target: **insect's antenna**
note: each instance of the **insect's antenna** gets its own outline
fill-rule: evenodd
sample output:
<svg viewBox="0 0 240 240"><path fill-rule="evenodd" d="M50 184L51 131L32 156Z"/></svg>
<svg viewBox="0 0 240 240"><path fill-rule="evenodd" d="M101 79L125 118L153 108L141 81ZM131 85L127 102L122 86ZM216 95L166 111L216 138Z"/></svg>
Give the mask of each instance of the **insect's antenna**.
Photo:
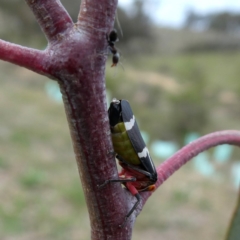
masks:
<svg viewBox="0 0 240 240"><path fill-rule="evenodd" d="M123 37L123 33L120 22L118 16L118 10L117 8L116 15L116 19L117 25L120 31L122 37Z"/></svg>

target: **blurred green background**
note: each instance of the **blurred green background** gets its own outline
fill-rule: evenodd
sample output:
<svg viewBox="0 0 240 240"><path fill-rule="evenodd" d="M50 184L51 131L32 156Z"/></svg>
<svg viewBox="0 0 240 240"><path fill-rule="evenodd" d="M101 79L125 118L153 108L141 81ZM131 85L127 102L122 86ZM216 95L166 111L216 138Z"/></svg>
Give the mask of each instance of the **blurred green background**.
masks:
<svg viewBox="0 0 240 240"><path fill-rule="evenodd" d="M240 67L239 15L223 12L201 16L191 12L187 15L185 24L180 30L155 25L143 10L144 6L143 1L136 1L134 14L127 13L122 9L118 9L118 16L123 32L123 37L117 25L120 40L116 45L121 55L121 63L115 68L111 68L111 55L107 64L106 82L109 100L114 97L128 99L153 155L156 166L192 138L215 131L227 129L239 129ZM33 239L66 239L81 240L90 239L90 229L88 215L75 161L66 118L57 87L53 81L22 68L0 61L1 82L0 95L0 239L8 240ZM236 202L238 167L240 152L237 148L212 149L178 171L159 189L152 196L137 220L133 235L133 240L154 239L182 239L186 240L223 239ZM46 41L25 2L20 0L11 1L5 0L0 2L0 35L2 39L40 49L45 49ZM79 7L79 0L66 1L62 1L75 21ZM199 21L207 22L206 27L200 31L195 28Z"/></svg>

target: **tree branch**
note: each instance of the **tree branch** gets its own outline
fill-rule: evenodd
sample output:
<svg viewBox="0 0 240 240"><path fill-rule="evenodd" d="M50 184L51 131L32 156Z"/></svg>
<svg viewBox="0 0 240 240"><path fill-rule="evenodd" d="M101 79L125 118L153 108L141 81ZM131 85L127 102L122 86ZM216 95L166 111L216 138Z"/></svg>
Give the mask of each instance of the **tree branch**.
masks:
<svg viewBox="0 0 240 240"><path fill-rule="evenodd" d="M117 4L117 0L113 1L95 0L88 1L90 0L82 0L81 5L80 11L77 24L83 29L87 32L93 32L95 29L95 32L100 32L105 34L110 32L109 31L112 29L112 25L110 28L109 22L114 22Z"/></svg>
<svg viewBox="0 0 240 240"><path fill-rule="evenodd" d="M36 18L36 19L45 35L49 41L53 41L58 39L59 38L59 34L72 27L73 23L71 18L59 0L25 0L28 5L34 14Z"/></svg>
<svg viewBox="0 0 240 240"><path fill-rule="evenodd" d="M182 166L194 157L200 153L210 148L218 145L227 144L238 146L240 146L240 131L234 130L227 130L225 131L220 131L208 134L192 142L181 149L177 152L171 157L164 162L157 168L158 176L158 180L156 184L157 188L165 181L176 171ZM147 199L151 196L152 192L146 192L141 194L143 198L142 207L146 203Z"/></svg>
<svg viewBox="0 0 240 240"><path fill-rule="evenodd" d="M0 59L6 61L10 62L15 64L29 69L40 74L49 76L49 74L47 70L47 64L44 64L44 60L46 57L46 52L21 46L19 45L0 40Z"/></svg>

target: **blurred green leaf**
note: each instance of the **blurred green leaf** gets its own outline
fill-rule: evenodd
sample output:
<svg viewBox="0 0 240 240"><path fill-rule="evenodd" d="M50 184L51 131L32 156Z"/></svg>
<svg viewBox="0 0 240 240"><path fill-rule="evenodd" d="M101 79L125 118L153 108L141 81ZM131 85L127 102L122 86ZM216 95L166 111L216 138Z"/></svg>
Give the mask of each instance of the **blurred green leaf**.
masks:
<svg viewBox="0 0 240 240"><path fill-rule="evenodd" d="M226 240L239 240L240 238L240 189L239 189L237 205L232 217L232 220L231 220L227 235Z"/></svg>

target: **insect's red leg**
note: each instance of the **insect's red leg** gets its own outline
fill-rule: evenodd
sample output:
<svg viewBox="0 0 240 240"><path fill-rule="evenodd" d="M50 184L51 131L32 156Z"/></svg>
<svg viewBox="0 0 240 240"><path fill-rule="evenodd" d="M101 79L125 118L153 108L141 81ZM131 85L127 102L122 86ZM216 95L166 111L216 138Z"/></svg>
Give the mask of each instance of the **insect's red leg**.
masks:
<svg viewBox="0 0 240 240"><path fill-rule="evenodd" d="M133 195L137 198L137 201L132 208L128 213L126 216L124 221L122 225L119 226L122 227L126 224L126 223L129 216L131 215L138 205L140 201L140 195L139 193L132 183L133 182L128 182L127 181L126 186L128 189L132 194Z"/></svg>
<svg viewBox="0 0 240 240"><path fill-rule="evenodd" d="M128 189L132 194L132 195L136 196L134 195L138 194L138 191L132 183L133 182L128 182L127 181L126 186Z"/></svg>

